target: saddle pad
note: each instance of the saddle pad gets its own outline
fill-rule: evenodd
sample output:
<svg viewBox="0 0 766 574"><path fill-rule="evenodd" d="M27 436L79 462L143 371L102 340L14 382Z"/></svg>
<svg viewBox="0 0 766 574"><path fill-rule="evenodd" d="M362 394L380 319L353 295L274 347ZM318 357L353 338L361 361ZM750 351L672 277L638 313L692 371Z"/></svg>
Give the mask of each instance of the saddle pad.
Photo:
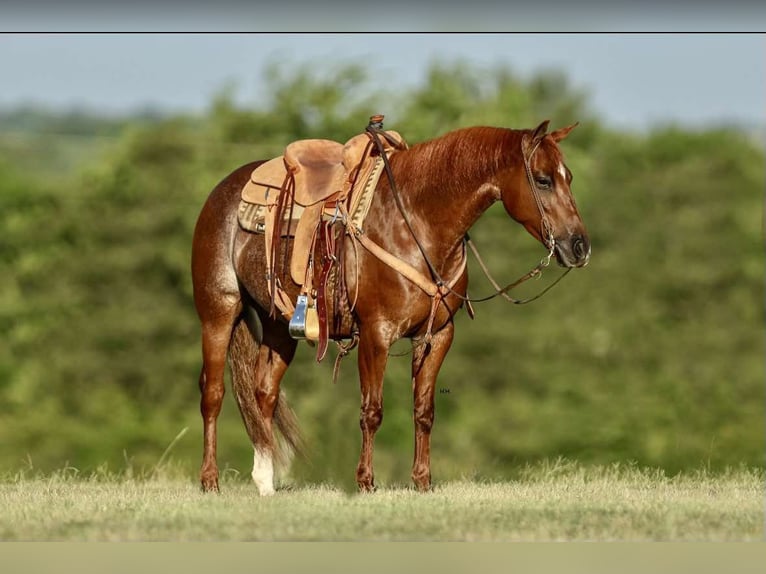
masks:
<svg viewBox="0 0 766 574"><path fill-rule="evenodd" d="M382 158L379 156L371 160L371 165L367 166L364 172L360 174L363 178L361 188L357 190L352 198L351 210L349 216L352 223L358 229L362 229L363 224L369 210L373 196L384 167L384 163Z"/></svg>
<svg viewBox="0 0 766 574"><path fill-rule="evenodd" d="M239 225L245 230L252 232L261 234L265 232L265 223L267 206L250 203L240 199L237 216ZM282 230L282 236L294 236L298 226L298 222L303 212L304 208L295 204L291 220L289 212L285 214ZM290 220L289 226L285 223Z"/></svg>
<svg viewBox="0 0 766 574"><path fill-rule="evenodd" d="M245 230L257 233L261 233L265 232L265 206L247 202L240 199L237 215L239 225Z"/></svg>

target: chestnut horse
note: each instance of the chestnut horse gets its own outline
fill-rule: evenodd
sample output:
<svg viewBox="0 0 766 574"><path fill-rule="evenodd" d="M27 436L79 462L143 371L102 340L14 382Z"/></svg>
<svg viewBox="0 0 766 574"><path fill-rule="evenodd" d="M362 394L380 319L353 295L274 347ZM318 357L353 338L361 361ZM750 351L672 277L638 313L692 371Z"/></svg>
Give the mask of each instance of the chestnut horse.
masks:
<svg viewBox="0 0 766 574"><path fill-rule="evenodd" d="M383 378L390 346L403 337L413 341L412 373L415 445L411 477L418 490L430 489L430 438L434 417L434 396L437 374L454 337L453 315L463 305L468 283L464 237L469 229L493 202L501 201L509 215L555 254L558 264L568 268L585 266L591 253L588 236L570 191L572 176L557 145L577 124L547 134L548 120L533 130L476 127L459 129L393 154L389 163L394 186L388 177L380 178L364 227L365 236L427 277L435 271L451 285L437 305L422 289L358 244L344 250L346 291L356 297L352 317L358 331L358 363L361 393L360 425L363 439L355 478L361 491L374 490L373 463L374 438L383 418ZM227 356L232 370L232 387L254 450L253 479L261 496L274 493L274 462L282 453L275 439L274 426L279 430L288 449L297 447L300 438L295 418L280 392L280 382L294 356L297 341L290 336L286 320L270 316L270 293L266 275L264 236L241 229L236 219L241 190L258 161L237 168L213 189L199 215L193 238L192 269L195 305L201 322L203 363L199 380L204 436L204 449L200 475L203 491L218 490L216 423L224 394L224 373ZM279 279L294 301L298 291L288 272ZM335 340L347 338L349 333L330 333ZM350 235L343 236L346 243L357 241ZM290 241L282 241L282 249L290 249Z"/></svg>

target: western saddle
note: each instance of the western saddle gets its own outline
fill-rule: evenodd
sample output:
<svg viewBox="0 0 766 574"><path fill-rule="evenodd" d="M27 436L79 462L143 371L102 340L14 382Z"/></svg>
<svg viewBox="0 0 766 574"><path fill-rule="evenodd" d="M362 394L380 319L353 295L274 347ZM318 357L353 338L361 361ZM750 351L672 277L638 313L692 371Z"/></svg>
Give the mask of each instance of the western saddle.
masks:
<svg viewBox="0 0 766 574"><path fill-rule="evenodd" d="M383 137L377 140L382 146L376 145L369 130L353 137L344 144L326 139L309 139L295 141L286 146L283 155L272 159L255 168L242 190L238 215L239 223L244 229L264 235L266 250L266 275L271 295L271 315L276 316L277 312L289 320L289 332L295 339L306 339L318 342L317 361L321 361L326 353L329 329L326 290L329 276L334 270L334 296L344 284L340 251L343 241L336 241L335 222L343 223L346 232L361 229L371 203L378 180L384 168L381 146L388 159L392 153L409 148L398 132L381 130L383 115L371 116L369 126ZM297 301L293 303L279 281L277 267L280 251L280 240L285 237L292 238L293 248L289 263L290 278L301 288ZM287 262L283 260L282 272L286 275ZM320 270L317 281L314 272Z"/></svg>

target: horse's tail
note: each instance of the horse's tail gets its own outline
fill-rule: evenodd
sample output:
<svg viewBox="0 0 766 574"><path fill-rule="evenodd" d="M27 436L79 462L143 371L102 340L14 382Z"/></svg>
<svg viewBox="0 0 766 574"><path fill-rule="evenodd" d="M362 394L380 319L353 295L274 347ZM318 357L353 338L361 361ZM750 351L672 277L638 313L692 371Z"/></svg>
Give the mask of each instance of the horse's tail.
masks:
<svg viewBox="0 0 766 574"><path fill-rule="evenodd" d="M290 461L294 453L303 454L303 442L294 411L289 406L281 389L278 397L273 416L273 421L283 440L275 440L275 435L267 432L262 413L258 405L253 387L258 355L258 345L244 320L239 320L235 325L229 349L229 362L232 374L232 387L247 432L253 444L260 450L267 450L274 454L274 462L285 467Z"/></svg>

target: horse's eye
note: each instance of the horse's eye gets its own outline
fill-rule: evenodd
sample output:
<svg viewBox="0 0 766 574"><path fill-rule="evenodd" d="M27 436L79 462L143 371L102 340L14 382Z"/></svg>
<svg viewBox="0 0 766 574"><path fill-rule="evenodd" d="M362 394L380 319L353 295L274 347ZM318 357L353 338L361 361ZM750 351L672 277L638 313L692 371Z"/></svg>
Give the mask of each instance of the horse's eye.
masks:
<svg viewBox="0 0 766 574"><path fill-rule="evenodd" d="M535 179L536 184L540 187L544 189L550 189L552 185L552 181L550 177L544 176L537 176Z"/></svg>

